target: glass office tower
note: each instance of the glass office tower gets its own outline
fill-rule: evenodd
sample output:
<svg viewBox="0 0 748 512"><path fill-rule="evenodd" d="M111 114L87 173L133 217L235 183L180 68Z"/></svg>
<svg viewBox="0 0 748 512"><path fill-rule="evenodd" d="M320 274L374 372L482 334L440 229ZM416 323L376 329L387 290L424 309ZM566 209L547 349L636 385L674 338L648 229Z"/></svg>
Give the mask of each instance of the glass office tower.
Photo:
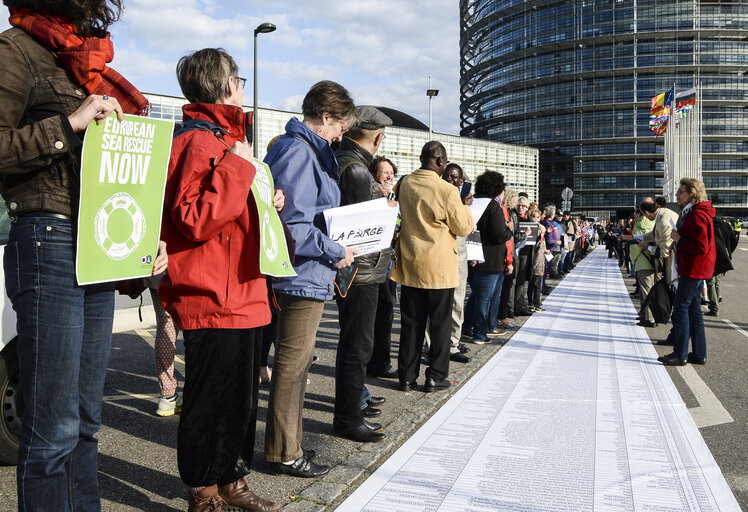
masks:
<svg viewBox="0 0 748 512"><path fill-rule="evenodd" d="M644 196L661 193L664 167L662 137L655 138L648 125L651 97L675 87L677 92L701 85L703 104L703 176L711 199L722 215L748 215L748 9L748 0L719 1L605 0L461 0L461 134L541 148L540 179L541 199L560 202L560 189L568 185L574 189L573 209L580 211L609 211L612 216L628 213Z"/></svg>

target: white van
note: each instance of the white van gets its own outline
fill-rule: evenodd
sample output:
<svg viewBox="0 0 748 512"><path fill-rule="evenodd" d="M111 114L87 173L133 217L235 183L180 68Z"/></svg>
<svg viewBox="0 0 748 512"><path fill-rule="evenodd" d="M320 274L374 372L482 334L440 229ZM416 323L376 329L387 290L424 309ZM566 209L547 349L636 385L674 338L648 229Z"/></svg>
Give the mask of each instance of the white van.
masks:
<svg viewBox="0 0 748 512"><path fill-rule="evenodd" d="M17 343L16 330L16 316L5 290L4 272L0 272L0 295L2 299L0 303L0 411L2 415L0 419L0 464L7 465L12 465L16 464L21 429L20 412L21 403L20 398L20 382L18 374L18 361L16 347ZM0 197L0 244L4 250L7 243L10 226L10 219L6 211L4 202Z"/></svg>

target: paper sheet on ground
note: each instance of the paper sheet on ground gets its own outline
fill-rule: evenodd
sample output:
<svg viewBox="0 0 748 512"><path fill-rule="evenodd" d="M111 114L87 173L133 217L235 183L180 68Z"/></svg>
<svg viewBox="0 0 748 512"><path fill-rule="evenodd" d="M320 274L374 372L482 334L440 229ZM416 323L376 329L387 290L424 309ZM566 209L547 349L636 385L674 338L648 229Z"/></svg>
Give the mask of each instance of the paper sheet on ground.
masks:
<svg viewBox="0 0 748 512"><path fill-rule="evenodd" d="M637 316L616 264L601 248L580 262L543 303L547 313L535 313L492 359L488 362L338 508L337 512L426 511L473 512L506 511L524 512L679 511L739 512L740 508L664 366L656 361L657 354L644 329L635 325Z"/></svg>
<svg viewBox="0 0 748 512"><path fill-rule="evenodd" d="M398 208L389 206L386 198L378 199L326 210L324 215L327 226L327 232L332 240L344 246L349 246L358 249L359 253L356 257L376 252L391 246L398 212Z"/></svg>

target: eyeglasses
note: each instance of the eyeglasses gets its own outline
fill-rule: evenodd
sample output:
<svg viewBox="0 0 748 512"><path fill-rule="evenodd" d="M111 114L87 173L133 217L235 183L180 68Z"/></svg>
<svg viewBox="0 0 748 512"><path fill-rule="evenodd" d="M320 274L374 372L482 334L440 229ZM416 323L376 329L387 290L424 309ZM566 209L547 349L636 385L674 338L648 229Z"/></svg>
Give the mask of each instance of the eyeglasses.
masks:
<svg viewBox="0 0 748 512"><path fill-rule="evenodd" d="M247 80L246 78L241 78L243 77L236 76L235 79L236 80L238 81L242 88L244 88L246 84Z"/></svg>

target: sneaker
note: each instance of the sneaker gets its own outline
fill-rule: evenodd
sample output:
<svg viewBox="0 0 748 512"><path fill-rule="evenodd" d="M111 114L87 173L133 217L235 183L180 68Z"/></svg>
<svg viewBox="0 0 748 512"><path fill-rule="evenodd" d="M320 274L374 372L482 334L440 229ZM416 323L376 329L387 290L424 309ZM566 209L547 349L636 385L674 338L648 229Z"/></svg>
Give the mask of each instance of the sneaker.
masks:
<svg viewBox="0 0 748 512"><path fill-rule="evenodd" d="M473 343L475 344L482 345L487 344L491 342L492 341L487 338L483 339L479 339L473 338Z"/></svg>
<svg viewBox="0 0 748 512"><path fill-rule="evenodd" d="M535 306L534 309L534 311L539 312L545 312L546 310L541 306Z"/></svg>
<svg viewBox="0 0 748 512"><path fill-rule="evenodd" d="M161 397L159 401L157 409L156 414L161 417L166 417L174 415L176 413L181 413L182 401L181 395L180 397L178 393L176 393L171 397Z"/></svg>

